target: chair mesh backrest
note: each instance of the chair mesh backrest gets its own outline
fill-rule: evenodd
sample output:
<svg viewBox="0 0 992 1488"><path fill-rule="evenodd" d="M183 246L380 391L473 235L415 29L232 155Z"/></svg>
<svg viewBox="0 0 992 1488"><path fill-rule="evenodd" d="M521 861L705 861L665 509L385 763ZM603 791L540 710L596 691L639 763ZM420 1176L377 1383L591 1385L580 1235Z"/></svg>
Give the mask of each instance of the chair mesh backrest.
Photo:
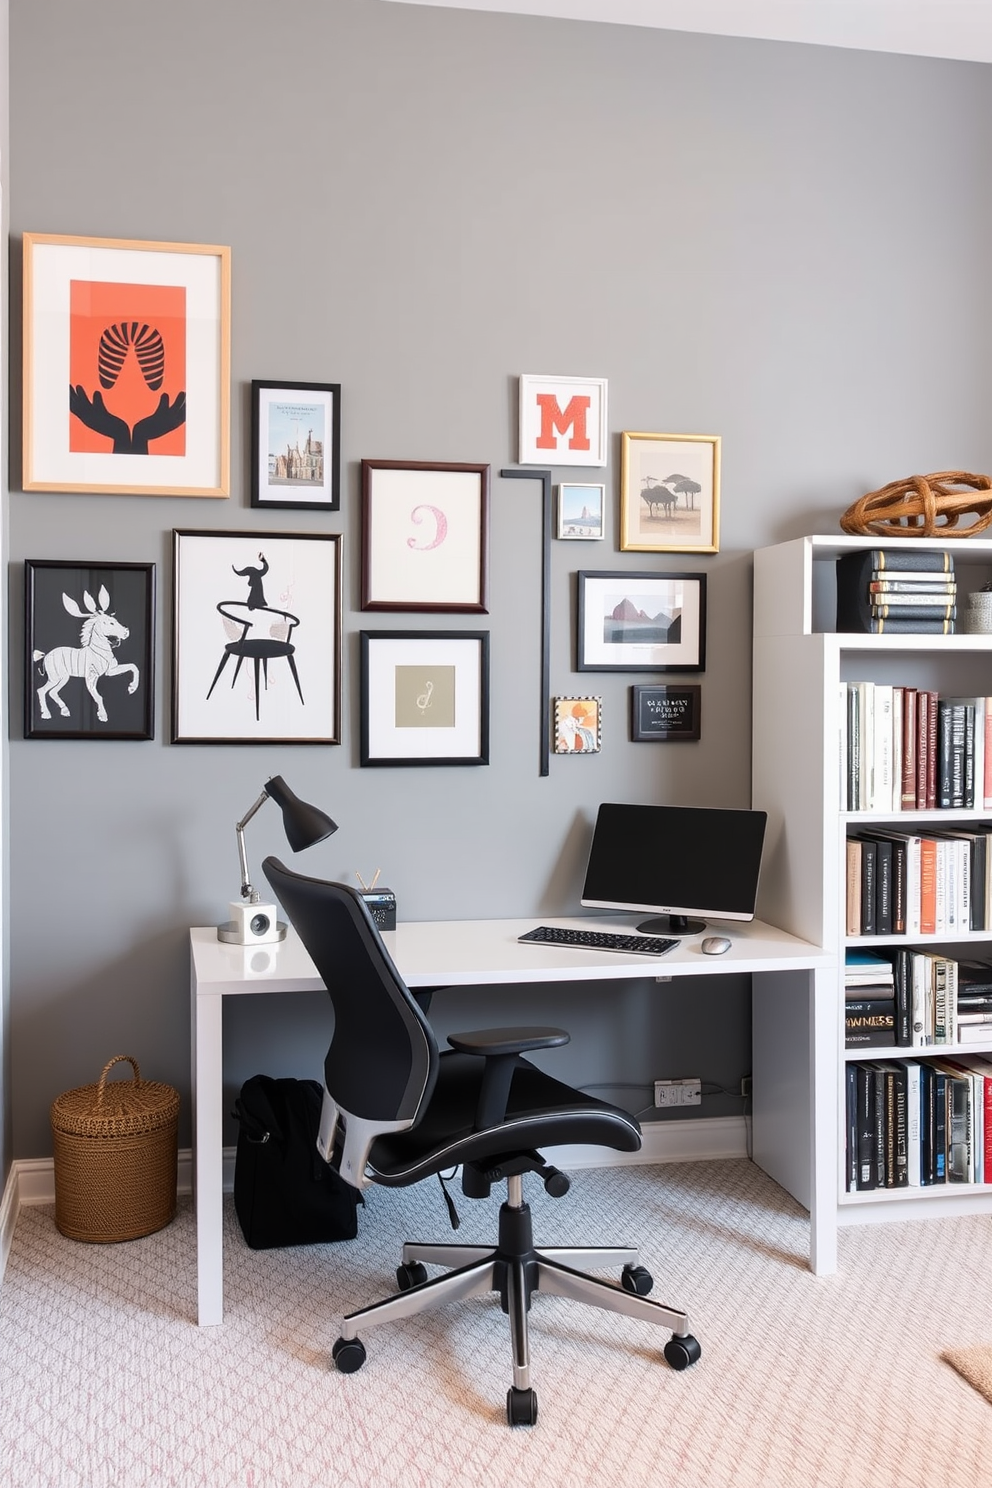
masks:
<svg viewBox="0 0 992 1488"><path fill-rule="evenodd" d="M342 1110L369 1122L412 1121L435 1086L438 1054L434 1033L393 964L360 894L349 886L305 877L288 870L278 859L268 857L262 869L316 967L330 995L334 1012L334 1030L325 1065L325 1083L333 1100Z"/></svg>

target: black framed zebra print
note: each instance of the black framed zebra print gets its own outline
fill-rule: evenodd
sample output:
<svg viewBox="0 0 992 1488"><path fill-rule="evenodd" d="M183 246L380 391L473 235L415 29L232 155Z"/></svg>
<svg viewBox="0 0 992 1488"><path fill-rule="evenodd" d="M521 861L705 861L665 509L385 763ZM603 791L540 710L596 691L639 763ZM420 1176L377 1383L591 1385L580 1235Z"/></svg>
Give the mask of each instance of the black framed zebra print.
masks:
<svg viewBox="0 0 992 1488"><path fill-rule="evenodd" d="M154 665L155 565L117 562L85 564L69 561L25 560L25 738L143 740L154 738Z"/></svg>

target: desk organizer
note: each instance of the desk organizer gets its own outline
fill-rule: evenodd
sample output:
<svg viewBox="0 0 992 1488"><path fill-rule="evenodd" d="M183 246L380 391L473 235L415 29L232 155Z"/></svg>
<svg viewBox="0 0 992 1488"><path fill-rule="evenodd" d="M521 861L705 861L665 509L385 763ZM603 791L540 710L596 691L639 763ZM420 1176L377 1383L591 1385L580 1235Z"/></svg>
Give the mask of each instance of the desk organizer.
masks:
<svg viewBox="0 0 992 1488"><path fill-rule="evenodd" d="M97 1083L68 1091L53 1101L50 1114L54 1142L55 1220L58 1231L70 1238L95 1243L113 1243L138 1238L165 1227L176 1213L179 1093L170 1086L142 1079L136 1059L121 1055L108 1061ZM107 1082L107 1076L117 1062L130 1062L134 1080Z"/></svg>

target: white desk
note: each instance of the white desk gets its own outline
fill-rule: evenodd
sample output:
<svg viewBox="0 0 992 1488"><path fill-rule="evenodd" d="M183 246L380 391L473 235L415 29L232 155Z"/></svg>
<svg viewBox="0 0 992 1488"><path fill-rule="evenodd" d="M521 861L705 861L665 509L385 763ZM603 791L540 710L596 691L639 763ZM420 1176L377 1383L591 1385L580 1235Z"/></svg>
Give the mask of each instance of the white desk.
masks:
<svg viewBox="0 0 992 1488"><path fill-rule="evenodd" d="M832 1019L839 1017L836 964L826 951L757 921L731 928L732 949L719 957L703 955L694 936L661 958L518 943L517 936L539 923L590 928L590 920L531 916L525 919L402 923L383 939L410 988L566 982L753 973L755 1042L754 1159L811 1210L811 1267L819 1273L836 1270L836 1201L838 1166L837 1069L814 1069L811 1050L837 1050ZM223 1138L222 1020L224 997L322 990L322 982L293 930L279 945L250 948L219 943L214 927L191 929L192 1070L199 1324L219 1324L223 1319L222 1197L223 1187ZM596 929L630 931L629 920L596 917ZM759 1060L759 1030L764 1057Z"/></svg>

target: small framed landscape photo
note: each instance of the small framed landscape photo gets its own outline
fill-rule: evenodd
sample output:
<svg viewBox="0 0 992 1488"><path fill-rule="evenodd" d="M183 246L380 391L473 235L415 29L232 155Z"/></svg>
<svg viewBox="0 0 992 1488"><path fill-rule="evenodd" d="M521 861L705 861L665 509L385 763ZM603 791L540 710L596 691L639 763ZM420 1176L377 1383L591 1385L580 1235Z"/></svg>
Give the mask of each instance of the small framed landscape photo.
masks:
<svg viewBox="0 0 992 1488"><path fill-rule="evenodd" d="M560 697L554 699L554 754L587 754L601 752L601 697Z"/></svg>
<svg viewBox="0 0 992 1488"><path fill-rule="evenodd" d="M251 389L251 506L284 509L307 509L340 510L340 384L252 380Z"/></svg>
<svg viewBox="0 0 992 1488"><path fill-rule="evenodd" d="M25 561L26 635L25 738L148 740L154 738L154 624L155 568L152 564Z"/></svg>
<svg viewBox="0 0 992 1488"><path fill-rule="evenodd" d="M361 632L361 766L480 765L489 764L489 632L427 631Z"/></svg>
<svg viewBox="0 0 992 1488"><path fill-rule="evenodd" d="M598 540L604 538L604 517L605 487L601 484L584 484L562 483L558 485L557 532L558 539L585 540Z"/></svg>
<svg viewBox="0 0 992 1488"><path fill-rule="evenodd" d="M362 539L362 610L486 613L488 601L489 464L407 462L367 459L362 461L363 516Z"/></svg>
<svg viewBox="0 0 992 1488"><path fill-rule="evenodd" d="M679 435L623 432L621 436L621 551L715 553L719 551L720 437L705 435Z"/></svg>
<svg viewBox="0 0 992 1488"><path fill-rule="evenodd" d="M706 575L701 573L639 573L619 572L578 572L578 604L577 671L669 671L700 672L705 671L705 621Z"/></svg>
<svg viewBox="0 0 992 1488"><path fill-rule="evenodd" d="M700 721L701 687L697 685L676 686L662 685L634 685L631 689L631 740L637 742L699 741L701 734Z"/></svg>

